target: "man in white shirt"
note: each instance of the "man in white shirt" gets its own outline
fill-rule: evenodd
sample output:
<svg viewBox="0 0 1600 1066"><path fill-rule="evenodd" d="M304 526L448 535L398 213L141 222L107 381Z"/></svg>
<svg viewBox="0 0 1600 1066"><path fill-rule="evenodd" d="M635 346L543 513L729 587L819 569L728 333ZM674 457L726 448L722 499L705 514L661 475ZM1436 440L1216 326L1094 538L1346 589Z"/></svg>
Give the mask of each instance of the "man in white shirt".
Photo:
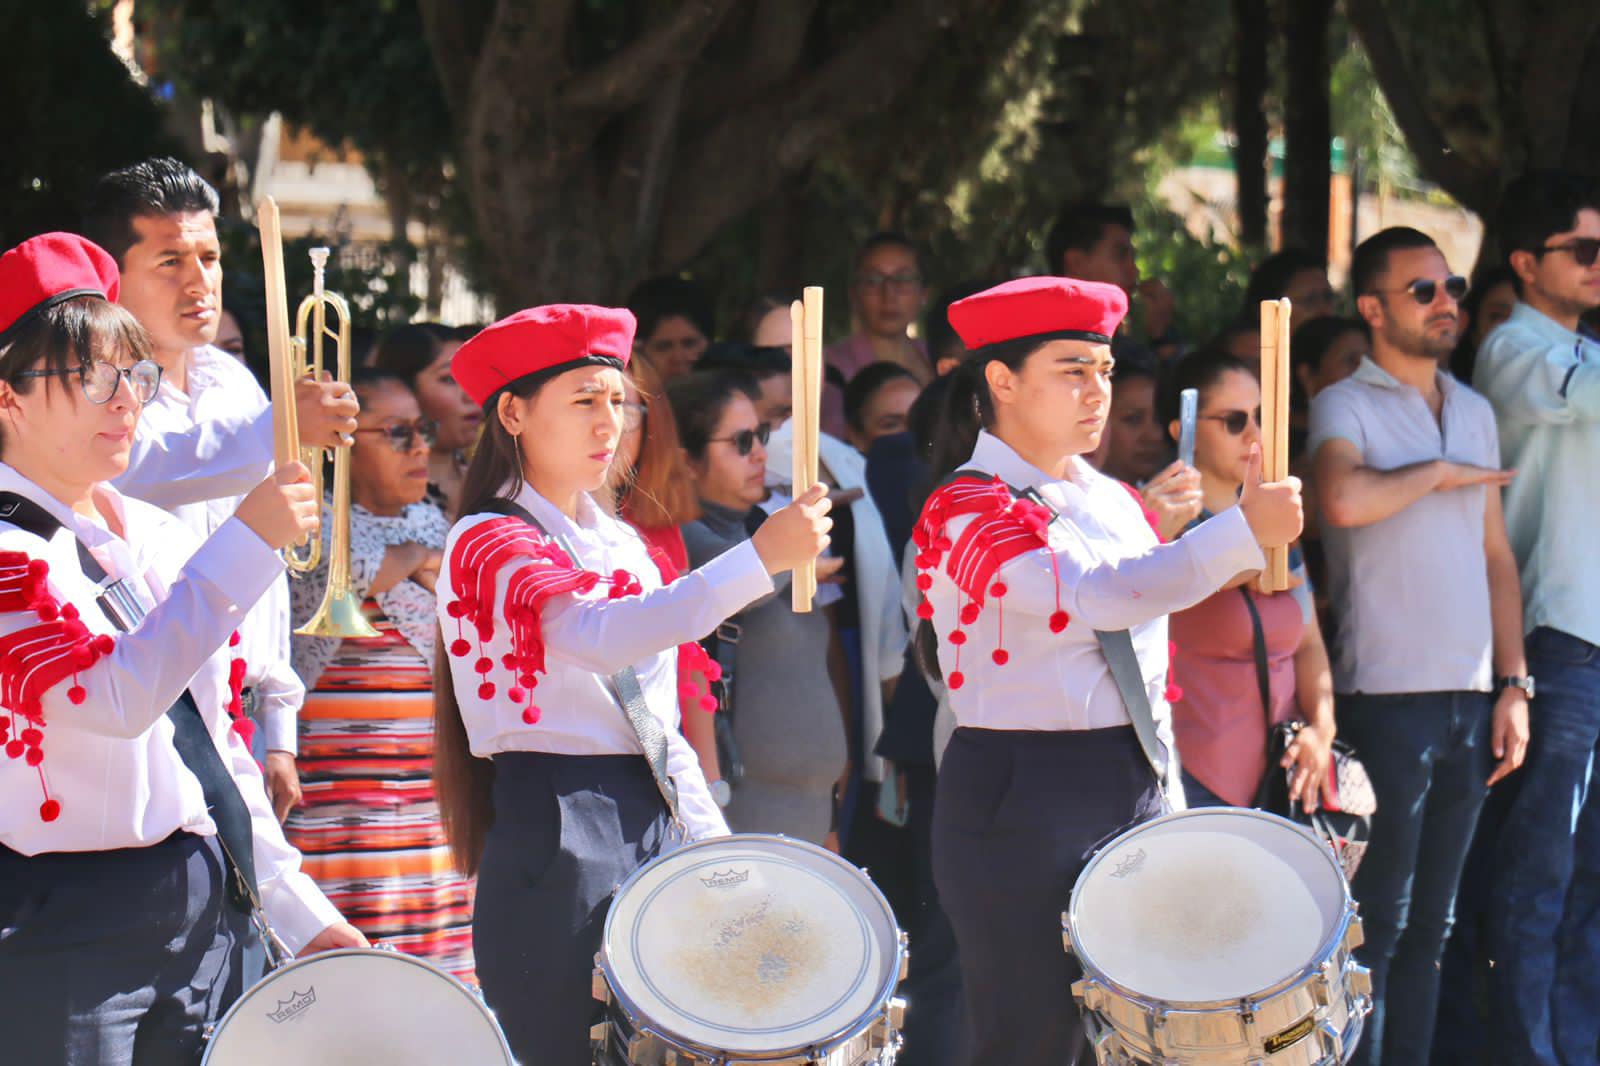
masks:
<svg viewBox="0 0 1600 1066"><path fill-rule="evenodd" d="M203 539L231 516L241 498L272 468L271 409L264 392L243 365L213 346L221 320L221 251L214 220L220 205L215 191L194 171L176 160L158 157L105 175L97 184L86 212L86 228L117 260L123 276L119 302L136 316L150 335L155 359L163 368L163 384L142 418L128 471L117 483L120 490L169 510ZM289 665L289 601L286 577L279 577L244 621L235 654L244 661L252 715L261 722L267 787L280 819L299 799L295 717L305 692ZM305 381L296 388L302 444L325 446L346 443L355 426L356 398L343 383Z"/></svg>

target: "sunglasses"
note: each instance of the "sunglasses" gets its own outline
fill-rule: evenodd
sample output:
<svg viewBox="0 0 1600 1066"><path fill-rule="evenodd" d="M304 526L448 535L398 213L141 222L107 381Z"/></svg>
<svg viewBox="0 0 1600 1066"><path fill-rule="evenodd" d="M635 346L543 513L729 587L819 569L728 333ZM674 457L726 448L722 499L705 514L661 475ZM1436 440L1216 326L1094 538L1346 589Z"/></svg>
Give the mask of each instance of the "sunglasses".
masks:
<svg viewBox="0 0 1600 1066"><path fill-rule="evenodd" d="M1571 254L1577 265L1587 268L1592 267L1600 256L1600 238L1576 238L1561 244L1545 246L1538 250L1540 255L1551 252L1566 252Z"/></svg>
<svg viewBox="0 0 1600 1066"><path fill-rule="evenodd" d="M1419 279L1400 289L1375 289L1370 291L1378 293L1409 293L1419 305L1426 306L1431 305L1436 297L1440 283L1432 279ZM1460 275L1452 275L1442 282L1445 293L1452 301L1459 303L1465 296L1468 290L1468 280Z"/></svg>
<svg viewBox="0 0 1600 1066"><path fill-rule="evenodd" d="M1234 410L1216 414L1199 415L1200 419L1220 422L1228 434L1235 436L1241 435L1245 430L1249 421L1253 420L1257 428L1261 427L1261 410L1258 406L1253 413L1240 410Z"/></svg>
<svg viewBox="0 0 1600 1066"><path fill-rule="evenodd" d="M420 419L414 423L399 423L383 427L357 428L356 433L371 433L382 434L395 452L406 454L414 450L419 439L427 448L432 448L437 439L437 423L428 419Z"/></svg>
<svg viewBox="0 0 1600 1066"><path fill-rule="evenodd" d="M89 401L98 405L109 403L116 393L123 379L127 378L131 396L141 405L149 403L158 390L162 375L162 367L152 360L142 360L128 367L120 367L105 361L97 360L84 366L54 370L30 370L20 372L14 376L21 378L34 378L78 375L83 393Z"/></svg>
<svg viewBox="0 0 1600 1066"><path fill-rule="evenodd" d="M768 443L772 429L767 423L761 423L757 428L744 430L726 437L710 438L715 442L727 442L732 444L740 457L745 457L749 456L758 442L763 446Z"/></svg>

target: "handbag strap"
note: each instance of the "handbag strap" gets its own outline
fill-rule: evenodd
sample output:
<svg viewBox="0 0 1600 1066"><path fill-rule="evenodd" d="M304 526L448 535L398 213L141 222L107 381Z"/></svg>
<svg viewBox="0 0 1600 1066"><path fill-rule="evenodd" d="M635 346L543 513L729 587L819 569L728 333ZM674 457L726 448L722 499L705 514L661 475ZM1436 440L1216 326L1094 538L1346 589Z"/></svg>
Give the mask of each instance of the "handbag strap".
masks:
<svg viewBox="0 0 1600 1066"><path fill-rule="evenodd" d="M667 770L667 737L661 721L651 712L643 692L636 670L630 665L602 679L605 687L624 714L643 751L658 789L666 805L673 824L681 830L683 826L679 811L676 785ZM512 500L496 498L483 505L481 510L520 519L560 546L577 563L578 557L573 548L554 535L528 510Z"/></svg>
<svg viewBox="0 0 1600 1066"><path fill-rule="evenodd" d="M1273 724L1269 667L1263 624L1257 607L1246 583L1239 588L1251 620L1253 635L1253 651L1258 687L1266 728L1269 734Z"/></svg>

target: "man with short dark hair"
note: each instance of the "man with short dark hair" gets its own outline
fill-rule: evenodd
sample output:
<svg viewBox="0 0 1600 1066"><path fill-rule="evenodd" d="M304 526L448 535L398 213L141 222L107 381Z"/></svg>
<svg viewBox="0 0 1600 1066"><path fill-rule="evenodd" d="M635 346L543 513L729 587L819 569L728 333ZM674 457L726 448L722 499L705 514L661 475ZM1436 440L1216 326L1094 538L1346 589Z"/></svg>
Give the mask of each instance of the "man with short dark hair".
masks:
<svg viewBox="0 0 1600 1066"><path fill-rule="evenodd" d="M119 490L166 509L204 539L229 519L245 493L270 472L274 461L269 400L246 366L214 345L221 319L221 248L216 228L218 194L193 169L172 158L154 158L104 175L94 188L85 214L88 233L117 259L123 281L118 302L134 314L151 337L154 358L164 371L158 391L142 412L127 473L116 482ZM280 577L245 618L236 650L246 669L242 701L262 726L257 754L263 761L268 793L281 820L299 797L296 720L305 690L289 663L290 606L286 577ZM310 446L343 443L355 427L356 400L345 383L304 381L297 388L301 442Z"/></svg>
<svg viewBox="0 0 1600 1066"><path fill-rule="evenodd" d="M1580 318L1600 305L1600 191L1591 180L1554 171L1523 176L1507 188L1495 223L1520 297L1509 318L1487 337L1478 354L1473 381L1496 407L1503 455L1521 473L1506 493L1506 517L1526 596L1529 661L1538 682L1529 759L1499 838L1490 928L1497 1064L1594 1064L1600 1037L1600 800L1594 793L1596 760L1600 757L1600 571L1593 548L1600 508L1596 471L1600 456L1600 342L1581 327Z"/></svg>
<svg viewBox="0 0 1600 1066"><path fill-rule="evenodd" d="M1367 932L1357 957L1372 970L1374 1010L1353 1063L1419 1066L1428 1062L1438 995L1438 964L1450 930L1454 898L1487 786L1515 770L1523 758L1528 731L1520 590L1497 489L1511 479L1500 467L1493 412L1486 401L1439 369L1439 355L1453 350L1460 327L1459 302L1467 289L1432 240L1414 229L1390 228L1364 241L1353 258L1352 281L1359 313L1371 331L1371 351L1354 375L1323 390L1312 402L1309 442L1338 632L1333 668L1339 736L1352 742L1370 773L1378 801L1369 849L1352 885Z"/></svg>

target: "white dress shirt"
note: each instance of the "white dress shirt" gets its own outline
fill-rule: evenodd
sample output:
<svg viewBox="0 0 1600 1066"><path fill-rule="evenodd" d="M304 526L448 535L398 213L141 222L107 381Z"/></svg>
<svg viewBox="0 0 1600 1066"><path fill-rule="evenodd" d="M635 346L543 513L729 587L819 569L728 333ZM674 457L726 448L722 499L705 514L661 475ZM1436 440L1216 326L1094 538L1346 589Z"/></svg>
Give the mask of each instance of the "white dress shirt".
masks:
<svg viewBox="0 0 1600 1066"><path fill-rule="evenodd" d="M497 666L512 649L511 629L501 616L482 652L495 663L496 695L488 701L479 698L480 677L473 668L480 653L472 626L464 627L473 649L469 656L448 658L472 754L485 758L504 751L534 751L576 755L643 754L630 722L604 682L607 677L631 665L636 670L648 707L662 722L668 739L667 770L677 786L680 814L694 840L728 833L724 818L709 794L696 754L679 732L677 645L704 637L726 618L775 588L752 544L747 541L665 587L641 537L630 527L602 512L587 495L581 496L575 522L525 484L515 498L572 554L580 568L606 575L626 569L642 586L643 593L610 600L605 583L586 594L563 594L546 603L541 621L548 673L540 676L533 698L543 714L535 725L523 722L523 704L510 701L506 673ZM438 584L438 611L447 647L463 626L446 612L453 599L450 560L462 532L501 515L477 514L461 518L450 531ZM511 577L528 559L507 560L496 576L496 602L503 605Z"/></svg>
<svg viewBox="0 0 1600 1066"><path fill-rule="evenodd" d="M25 496L53 514L64 526L50 541L0 522L0 549L47 561L49 590L61 604L74 603L88 630L113 636L115 650L75 676L87 695L80 705L69 701L70 679L42 694L44 773L52 796L62 804L58 819L46 823L39 815L41 792L38 772L20 759L0 758L0 844L22 854L98 851L154 845L180 830L203 836L216 833L200 785L176 751L167 710L188 688L251 813L255 863L264 910L290 948L297 951L341 916L300 867L300 854L287 844L265 794L259 769L227 715L231 651L225 644L244 616L240 606L252 604L282 572L281 559L242 522L230 519L200 546L184 526L159 509L100 485L96 503L120 517L124 537L68 509L6 464L0 464L0 489ZM121 635L96 605L97 587L82 571L74 536L85 544L110 577L128 579L150 612L136 630ZM0 613L0 637L41 624L33 610Z"/></svg>
<svg viewBox="0 0 1600 1066"><path fill-rule="evenodd" d="M1165 698L1169 660L1167 614L1200 602L1237 574L1264 566L1264 557L1239 509L1231 508L1170 544L1161 545L1136 502L1123 487L1074 456L1067 480L1056 480L1026 461L1000 439L984 431L965 467L997 476L1016 489L1034 488L1060 516L1048 529L1048 546L1006 561L995 576L1009 587L1002 600L989 596L976 622L963 627L969 639L958 651L965 684L946 693L959 726L1006 730L1087 730L1128 725L1131 721L1094 632L1129 629L1161 740L1174 751L1170 707ZM967 599L940 565L927 596L933 607L940 665L946 680L957 670L957 648L947 640ZM1065 631L1052 633L1047 620L1056 608L1059 573L1059 607L1071 616ZM953 543L974 517L966 514L948 522L945 533ZM999 645L1002 602L1007 665L996 665L989 656Z"/></svg>
<svg viewBox="0 0 1600 1066"><path fill-rule="evenodd" d="M156 396L145 406L139 422L133 459L127 473L115 483L121 491L167 509L203 541L230 519L244 495L272 471L271 440L263 452L251 434L243 434L230 449L239 485L212 498L178 502L166 486L151 486L140 461L150 462L151 450L140 452L138 441L183 439L207 426L229 426L241 420L260 419L270 426L270 402L253 375L238 359L211 345L190 351L186 392L164 377ZM246 662L245 684L254 689L256 700L254 714L261 724L266 749L293 753L297 752L297 714L304 700L305 687L292 668L290 657L290 600L287 574L279 574L239 628L241 644L234 652ZM218 491L225 487L221 478L206 476L188 481L189 491L205 484Z"/></svg>

